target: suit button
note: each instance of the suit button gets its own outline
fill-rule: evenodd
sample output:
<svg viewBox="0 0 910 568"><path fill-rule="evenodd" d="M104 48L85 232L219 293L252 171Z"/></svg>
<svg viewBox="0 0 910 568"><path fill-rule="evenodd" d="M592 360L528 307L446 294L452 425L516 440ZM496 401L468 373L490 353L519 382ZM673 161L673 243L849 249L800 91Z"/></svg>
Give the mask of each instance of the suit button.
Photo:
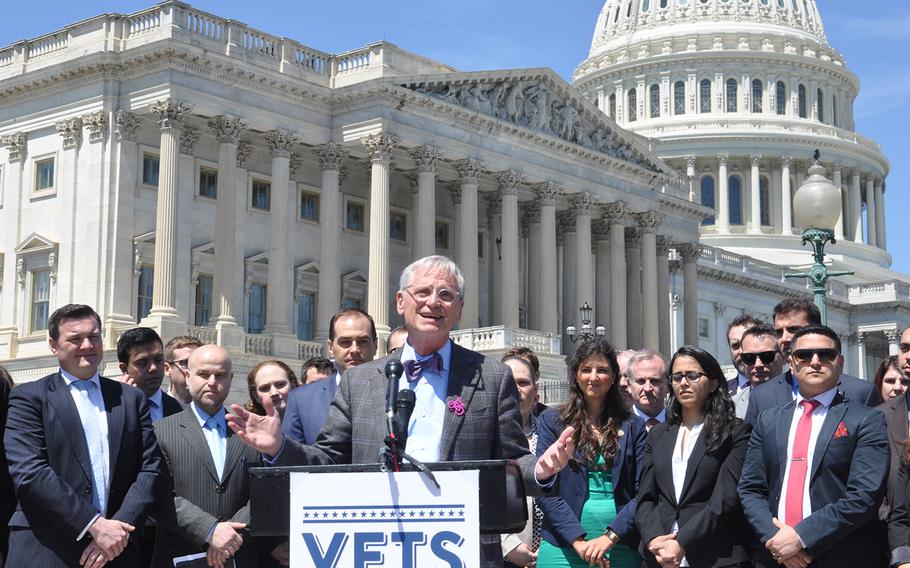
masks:
<svg viewBox="0 0 910 568"><path fill-rule="evenodd" d="M84 492L86 495L90 495L92 493L91 486L87 486L84 491Z"/></svg>
<svg viewBox="0 0 910 568"><path fill-rule="evenodd" d="M225 490L223 486L219 485L217 487L216 485L215 492L219 494L225 493L224 492Z"/></svg>

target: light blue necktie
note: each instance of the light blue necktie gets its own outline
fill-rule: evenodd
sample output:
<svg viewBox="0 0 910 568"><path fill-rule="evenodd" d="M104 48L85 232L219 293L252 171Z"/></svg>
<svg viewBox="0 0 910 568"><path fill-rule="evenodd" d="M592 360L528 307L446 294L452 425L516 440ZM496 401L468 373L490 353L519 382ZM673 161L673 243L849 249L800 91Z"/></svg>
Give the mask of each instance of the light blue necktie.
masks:
<svg viewBox="0 0 910 568"><path fill-rule="evenodd" d="M211 417L206 420L204 428L215 466L218 474L219 480L223 477L223 471L225 459L226 447L226 441L223 436L221 425L216 417Z"/></svg>
<svg viewBox="0 0 910 568"><path fill-rule="evenodd" d="M78 380L72 383L78 390L78 394L75 398L79 407L80 415L92 466L93 486L93 504L101 515L106 515L106 504L107 473L104 466L104 441L97 412L97 408L92 402L89 389L97 388L94 382L87 380Z"/></svg>

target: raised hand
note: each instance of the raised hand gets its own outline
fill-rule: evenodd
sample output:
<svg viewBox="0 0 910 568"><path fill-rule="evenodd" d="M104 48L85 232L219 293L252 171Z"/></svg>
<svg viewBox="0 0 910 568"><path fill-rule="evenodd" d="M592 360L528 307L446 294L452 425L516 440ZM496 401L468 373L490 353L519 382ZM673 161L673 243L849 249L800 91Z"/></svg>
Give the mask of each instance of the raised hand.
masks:
<svg viewBox="0 0 910 568"><path fill-rule="evenodd" d="M575 449L572 437L574 433L574 428L570 426L564 429L560 436L545 452L538 460L535 469L535 474L538 480L545 480L550 478L555 475L564 468L573 455Z"/></svg>
<svg viewBox="0 0 910 568"><path fill-rule="evenodd" d="M235 403L231 407L231 413L226 415L226 421L229 427L250 447L268 456L275 457L282 447L284 439L281 429L281 423L280 418L270 398L260 400L267 415L263 416L252 413Z"/></svg>

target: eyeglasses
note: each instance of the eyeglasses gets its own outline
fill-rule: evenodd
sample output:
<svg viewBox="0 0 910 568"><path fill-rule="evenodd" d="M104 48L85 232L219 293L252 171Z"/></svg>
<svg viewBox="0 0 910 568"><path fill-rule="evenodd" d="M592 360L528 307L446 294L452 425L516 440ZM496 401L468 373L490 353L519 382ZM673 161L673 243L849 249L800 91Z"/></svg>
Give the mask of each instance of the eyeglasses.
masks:
<svg viewBox="0 0 910 568"><path fill-rule="evenodd" d="M741 353L741 359L744 364L750 366L754 365L756 363L756 359L760 359L764 365L768 365L772 363L778 354L779 352L775 350L771 351L767 351L756 353L747 353L745 352Z"/></svg>
<svg viewBox="0 0 910 568"><path fill-rule="evenodd" d="M792 355L796 361L801 364L808 364L812 362L815 356L817 356L820 363L829 364L833 362L840 354L838 350L833 348L823 348L819 349L799 349L792 351Z"/></svg>
<svg viewBox="0 0 910 568"><path fill-rule="evenodd" d="M425 287L421 287L413 290L405 289L406 292L419 302L428 302L435 292L436 299L444 304L451 304L457 300L460 296L459 294L452 290L446 288L436 289Z"/></svg>
<svg viewBox="0 0 910 568"><path fill-rule="evenodd" d="M691 370L690 371L673 373L669 375L669 380L674 384L680 384L684 378L690 384L699 382L703 376L706 377L709 375L699 371Z"/></svg>
<svg viewBox="0 0 910 568"><path fill-rule="evenodd" d="M169 361L167 362L178 367L184 370L188 369L188 358L187 358L180 360Z"/></svg>

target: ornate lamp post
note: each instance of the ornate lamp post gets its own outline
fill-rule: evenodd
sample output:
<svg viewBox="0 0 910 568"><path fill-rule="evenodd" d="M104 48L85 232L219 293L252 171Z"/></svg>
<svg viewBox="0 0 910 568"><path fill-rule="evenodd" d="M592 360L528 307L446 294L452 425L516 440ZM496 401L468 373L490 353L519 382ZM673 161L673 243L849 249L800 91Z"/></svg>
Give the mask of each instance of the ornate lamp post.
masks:
<svg viewBox="0 0 910 568"><path fill-rule="evenodd" d="M830 277L853 274L852 271L829 271L824 262L824 248L827 243L836 243L833 230L841 213L841 201L840 190L825 177L825 168L818 163L820 154L817 149L814 154L814 164L808 169L809 176L798 189L794 197L793 210L797 225L803 229L802 244L812 244L814 263L808 272L785 274L787 278L808 278L811 282L815 303L820 310L822 323L827 326L827 307L826 302L827 284Z"/></svg>
<svg viewBox="0 0 910 568"><path fill-rule="evenodd" d="M598 337L603 337L606 333L606 327L597 324L592 333L591 318L592 309L586 301L579 309L581 313L581 324L580 332L575 326L571 325L566 328L566 334L573 343L579 340L584 341Z"/></svg>

